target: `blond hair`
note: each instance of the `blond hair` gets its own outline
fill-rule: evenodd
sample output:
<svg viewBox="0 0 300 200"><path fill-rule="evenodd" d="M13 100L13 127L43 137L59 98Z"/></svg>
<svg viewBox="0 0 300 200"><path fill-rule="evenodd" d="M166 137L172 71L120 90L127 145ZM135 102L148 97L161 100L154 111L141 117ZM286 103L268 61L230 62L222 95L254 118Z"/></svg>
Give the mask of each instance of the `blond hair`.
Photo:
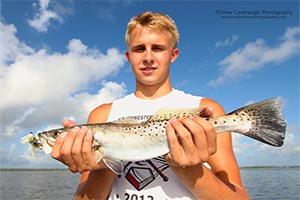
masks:
<svg viewBox="0 0 300 200"><path fill-rule="evenodd" d="M152 29L161 31L165 31L169 33L171 38L171 46L174 50L176 48L179 41L179 33L175 23L172 18L167 15L148 11L149 12L144 12L132 18L129 22L127 26L127 28L125 36L125 41L128 47L130 43L130 38L133 31L138 27L148 27Z"/></svg>

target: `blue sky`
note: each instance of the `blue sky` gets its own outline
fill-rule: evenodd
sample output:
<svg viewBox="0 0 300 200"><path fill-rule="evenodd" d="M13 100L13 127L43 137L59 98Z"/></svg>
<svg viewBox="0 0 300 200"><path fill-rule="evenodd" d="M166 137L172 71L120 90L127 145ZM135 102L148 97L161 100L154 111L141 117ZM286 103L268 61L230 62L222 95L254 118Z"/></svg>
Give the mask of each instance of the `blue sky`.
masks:
<svg viewBox="0 0 300 200"><path fill-rule="evenodd" d="M0 81L2 98L0 98L1 112L1 167L25 167L64 167L56 161L37 150L35 159L31 157L30 148L26 145L20 144L20 138L29 133L60 127L63 119L70 118L79 123L85 123L90 110L100 104L112 101L134 91L134 81L129 64L125 60L124 53L126 49L124 35L127 23L132 16L148 10L166 13L174 19L179 29L180 35L179 48L181 52L179 59L172 65L172 83L174 87L192 94L211 98L222 104L227 112L252 102L274 97L282 99L284 115L288 125L284 147L274 148L237 134L233 134L234 150L240 166L267 165L299 165L299 154L300 150L299 135L300 129L299 112L299 1L136 1L132 0L124 1L55 1L51 0L23 1L1 0L1 44L0 48L1 72Z"/></svg>

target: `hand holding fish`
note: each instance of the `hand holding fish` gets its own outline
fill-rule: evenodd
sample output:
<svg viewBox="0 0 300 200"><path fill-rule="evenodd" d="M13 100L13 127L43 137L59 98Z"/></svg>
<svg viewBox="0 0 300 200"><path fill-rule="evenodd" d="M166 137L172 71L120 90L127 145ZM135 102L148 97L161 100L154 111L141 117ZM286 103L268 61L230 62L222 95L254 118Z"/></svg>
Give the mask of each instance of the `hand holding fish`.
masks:
<svg viewBox="0 0 300 200"><path fill-rule="evenodd" d="M216 152L217 147L216 142L217 135L215 130L212 124L202 118L201 117L212 117L213 114L212 109L205 108L204 111L208 111L199 117L191 118L173 119L167 124L166 129L170 150L170 153L167 154L166 159L170 165L178 166L184 168L189 166L193 166L201 164L208 161L209 157Z"/></svg>
<svg viewBox="0 0 300 200"><path fill-rule="evenodd" d="M61 134L57 139L53 146L51 156L55 159L63 163L69 167L70 171L75 172L82 172L91 170L99 168L105 165L101 162L97 162L92 151L92 147L93 135L92 131L85 126L79 127L74 122L69 120L64 120L63 124L65 128L70 127L74 127L70 131L65 134Z"/></svg>

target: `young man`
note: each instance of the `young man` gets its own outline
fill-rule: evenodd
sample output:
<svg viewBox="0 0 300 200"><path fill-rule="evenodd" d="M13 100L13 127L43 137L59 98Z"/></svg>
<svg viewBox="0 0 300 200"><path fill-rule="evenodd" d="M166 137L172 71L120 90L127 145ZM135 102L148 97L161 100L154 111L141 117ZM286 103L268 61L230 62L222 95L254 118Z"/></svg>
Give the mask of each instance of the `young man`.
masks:
<svg viewBox="0 0 300 200"><path fill-rule="evenodd" d="M85 127L72 129L66 136L58 138L52 151L52 157L67 165L72 172L82 172L80 183L75 194L75 199L132 199L136 198L147 199L247 199L248 195L242 184L238 166L232 148L231 133L222 133L217 135L212 125L201 117L191 118L173 119L167 124L166 129L170 151L167 155L145 161L124 163L125 169L124 175L117 176L101 162L96 163L91 148L93 133ZM132 67L136 82L136 88L135 92L110 104L100 105L91 112L88 119L88 123L106 122L129 116L140 119L155 112L160 108L178 108L207 107L206 116L225 114L223 108L217 103L210 99L190 95L172 88L170 78L170 64L175 62L179 54L177 47L179 36L177 28L172 19L167 15L150 12L145 12L131 19L128 25L125 39L128 47L126 56ZM75 125L70 121L65 121L64 126Z"/></svg>

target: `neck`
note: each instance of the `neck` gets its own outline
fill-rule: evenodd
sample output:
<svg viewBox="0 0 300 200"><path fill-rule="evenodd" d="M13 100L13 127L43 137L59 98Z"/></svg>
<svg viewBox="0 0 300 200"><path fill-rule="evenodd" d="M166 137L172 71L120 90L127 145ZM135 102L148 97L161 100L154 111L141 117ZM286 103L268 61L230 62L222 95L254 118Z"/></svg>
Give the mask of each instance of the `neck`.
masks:
<svg viewBox="0 0 300 200"><path fill-rule="evenodd" d="M135 96L142 99L155 99L166 95L172 91L172 87L170 83L167 84L162 85L158 85L160 86L154 85L155 86L143 85L137 84L136 87Z"/></svg>

